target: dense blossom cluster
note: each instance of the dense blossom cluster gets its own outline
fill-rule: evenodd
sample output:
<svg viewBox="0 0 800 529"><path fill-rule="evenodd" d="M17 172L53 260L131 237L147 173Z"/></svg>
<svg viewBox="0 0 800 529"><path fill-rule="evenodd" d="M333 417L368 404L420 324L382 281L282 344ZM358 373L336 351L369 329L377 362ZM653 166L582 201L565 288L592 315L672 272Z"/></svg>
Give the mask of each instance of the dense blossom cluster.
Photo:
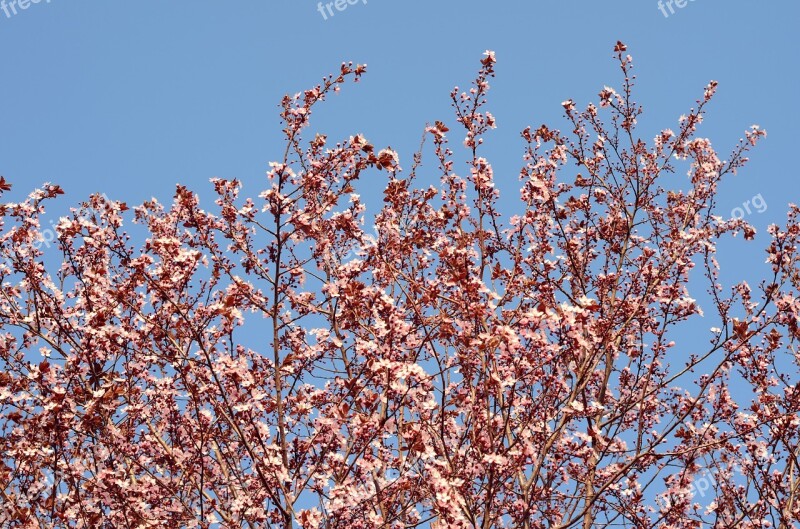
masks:
<svg viewBox="0 0 800 529"><path fill-rule="evenodd" d="M496 59L487 51L473 87L451 92L455 121L426 127L425 142L405 173L395 150L376 148L360 134L335 144L323 135L302 139L314 106L366 68L347 64L312 90L283 99L285 155L270 166L263 193L241 199L239 182L215 178L216 212L202 210L196 193L179 186L171 206L151 201L134 208L97 196L56 226L64 263L57 264L36 245L45 202L62 191L47 185L22 202L0 204L0 525L11 528L387 528L430 527L435 529L613 527L648 528L797 528L800 523L800 433L798 207L792 206L785 227L772 226L766 255L774 273L755 288L743 282L728 289L719 284L714 244L725 234L756 235L747 221L717 216L714 201L721 179L745 165L747 152L765 133L754 127L725 162L697 131L717 84L709 84L695 109L648 142L635 134L642 108L632 101L632 63L622 42L614 50L624 78L621 88L603 88L597 106L563 102L570 133L543 126L522 131L525 147L520 196L522 213L503 218L492 166L483 154L483 138L496 124L485 102ZM373 238L364 231L365 205L355 190L361 174L379 169L388 178ZM679 330L702 314L718 325L704 341ZM712 486L700 503L692 483L701 476ZM672 186L677 167L687 167L689 180ZM450 147L451 128L461 131L464 146ZM421 169L425 152L436 162Z"/></svg>

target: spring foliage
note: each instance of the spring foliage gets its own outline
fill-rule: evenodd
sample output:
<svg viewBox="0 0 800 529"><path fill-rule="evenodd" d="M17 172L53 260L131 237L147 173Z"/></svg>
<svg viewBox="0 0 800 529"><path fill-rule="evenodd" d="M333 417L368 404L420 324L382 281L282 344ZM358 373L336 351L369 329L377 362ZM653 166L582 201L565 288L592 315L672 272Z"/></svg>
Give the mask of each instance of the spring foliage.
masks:
<svg viewBox="0 0 800 529"><path fill-rule="evenodd" d="M720 182L741 167L764 132L753 126L725 162L697 131L717 85L710 82L694 109L650 140L636 135L642 108L632 100L635 77L623 43L614 52L622 73L621 87L602 89L597 105L563 102L568 132L543 126L524 129L518 215L504 217L483 139L496 124L485 101L497 59L487 51L471 89L451 92L454 119L425 127L425 143L402 171L398 152L374 146L360 134L334 144L323 135L303 139L314 106L366 69L348 63L318 86L282 101L284 156L270 166L261 194L245 199L236 180L214 179L215 211L204 211L195 192L179 185L171 205L150 201L133 208L97 195L56 225L62 259L57 263L42 250L44 204L62 191L48 184L21 202L0 204L0 503L2 527L127 528L163 527L444 528L691 527L800 527L800 382L798 268L799 209L792 205L785 227L771 226L765 255L773 273L757 286L719 284L716 241L734 233L753 240L755 231L746 221L718 216L715 199ZM387 179L372 238L356 186L366 173ZM680 330L700 317L705 307L704 333ZM145 238L124 231L132 221ZM686 167L688 181L673 173Z"/></svg>

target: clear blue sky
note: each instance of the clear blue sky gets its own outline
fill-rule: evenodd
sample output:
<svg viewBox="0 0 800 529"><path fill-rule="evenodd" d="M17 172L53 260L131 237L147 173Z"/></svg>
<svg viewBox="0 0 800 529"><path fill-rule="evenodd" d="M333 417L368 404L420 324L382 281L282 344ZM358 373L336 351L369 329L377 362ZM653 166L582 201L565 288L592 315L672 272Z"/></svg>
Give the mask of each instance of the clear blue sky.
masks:
<svg viewBox="0 0 800 529"><path fill-rule="evenodd" d="M800 3L793 1L692 0L665 17L655 0L581 1L367 0L322 17L314 0L139 0L43 0L24 9L0 10L0 139L0 173L15 186L13 197L47 180L61 184L68 193L59 203L66 207L99 190L132 205L152 196L168 200L178 181L209 196L208 179L215 176L243 179L250 194L257 194L268 162L280 154L277 106L282 94L308 88L345 59L370 64L364 83L348 88L317 113L317 124L335 138L361 132L380 147L390 143L407 163L427 120L451 120L447 95L453 85L467 86L485 49L495 49L499 63L490 106L500 125L489 145L501 188L515 197L521 148L518 132L527 125L547 122L562 127L560 102L572 96L580 106L593 99L604 84L618 86L620 78L610 50L618 38L627 44L639 71L638 99L645 105L644 125L651 128L675 127L678 116L688 110L711 78L720 81L720 90L700 134L711 137L724 157L748 125L758 122L770 135L754 154L750 168L724 187L720 203L728 210L760 193L768 205L768 212L748 216L762 234L767 223L783 218L787 201L800 201L794 157L798 150L798 31Z"/></svg>

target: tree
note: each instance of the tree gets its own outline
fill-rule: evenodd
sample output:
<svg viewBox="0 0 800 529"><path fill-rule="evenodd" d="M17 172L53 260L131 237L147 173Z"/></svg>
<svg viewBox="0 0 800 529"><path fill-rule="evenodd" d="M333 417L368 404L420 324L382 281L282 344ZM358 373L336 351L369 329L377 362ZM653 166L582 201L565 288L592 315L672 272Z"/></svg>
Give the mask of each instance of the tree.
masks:
<svg viewBox="0 0 800 529"><path fill-rule="evenodd" d="M746 153L766 133L754 126L725 162L719 159L708 140L695 135L717 86L710 82L696 108L649 142L636 135L641 108L632 98L635 77L624 43L614 49L624 78L619 91L606 87L599 93L599 106L563 102L569 133L543 126L525 129L519 215L502 220L491 163L481 155L483 138L496 122L485 106L496 57L487 51L472 89L450 93L469 171L460 174L444 122L425 127L425 137L440 183L422 182L424 142L405 174L393 149L378 150L360 134L333 144L322 134L303 140L313 106L366 68L347 64L315 88L282 100L285 154L271 166L263 193L242 200L239 182L215 179L216 213L204 211L196 194L179 185L169 207L150 200L129 213L126 204L95 195L49 232L39 225L45 202L62 192L48 184L22 202L2 204L0 315L0 490L6 527L214 527L395 528L740 527L800 527L800 382L798 268L799 209L791 205L786 227L771 226L766 256L774 272L754 290L744 282L727 289L719 283L715 243L726 235L756 235L747 221L717 216L715 198L720 181L746 164ZM360 175L377 170L388 176L373 239L364 230L365 205L354 191ZM681 329L698 318L697 295L719 325L704 342ZM40 242L56 238L64 263L55 266ZM688 168L687 191L669 187L679 166ZM129 235L122 224L129 214L137 224Z"/></svg>

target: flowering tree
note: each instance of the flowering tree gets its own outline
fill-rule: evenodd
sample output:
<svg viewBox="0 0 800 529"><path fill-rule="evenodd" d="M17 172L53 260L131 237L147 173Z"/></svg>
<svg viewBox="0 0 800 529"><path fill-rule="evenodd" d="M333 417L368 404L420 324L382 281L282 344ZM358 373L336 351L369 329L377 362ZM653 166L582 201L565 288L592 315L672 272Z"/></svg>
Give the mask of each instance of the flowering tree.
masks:
<svg viewBox="0 0 800 529"><path fill-rule="evenodd" d="M240 199L240 183L215 178L216 214L201 209L197 194L178 186L172 205L147 202L130 212L125 204L96 196L55 227L63 264L56 265L41 247L43 204L62 190L49 184L22 202L2 204L0 284L0 515L3 527L498 528L636 527L800 527L800 432L798 208L792 205L786 227L772 226L766 255L774 273L757 287L719 285L714 243L728 233L754 239L752 226L716 215L715 196L721 179L745 165L747 152L765 133L754 126L725 162L696 132L717 85L709 84L694 110L649 142L637 136L631 59L620 42L614 50L624 77L619 91L605 87L598 106L563 102L570 133L544 127L525 129L519 215L503 220L491 164L481 155L483 138L496 122L485 106L496 57L487 51L472 89L451 92L455 127L463 131L464 172L442 121L424 129L433 160L422 183L424 144L405 173L394 150L377 150L361 134L333 144L323 135L302 139L313 106L366 68L349 64L311 90L283 100L285 155L271 166L262 194ZM365 206L354 189L361 174L378 170L387 175L383 207L375 218L375 239L364 231ZM686 340L685 324L703 315L690 287L719 327ZM688 169L687 190L669 189L677 167ZM128 236L122 218L132 214L137 224ZM703 502L696 496L698 479L706 479Z"/></svg>

